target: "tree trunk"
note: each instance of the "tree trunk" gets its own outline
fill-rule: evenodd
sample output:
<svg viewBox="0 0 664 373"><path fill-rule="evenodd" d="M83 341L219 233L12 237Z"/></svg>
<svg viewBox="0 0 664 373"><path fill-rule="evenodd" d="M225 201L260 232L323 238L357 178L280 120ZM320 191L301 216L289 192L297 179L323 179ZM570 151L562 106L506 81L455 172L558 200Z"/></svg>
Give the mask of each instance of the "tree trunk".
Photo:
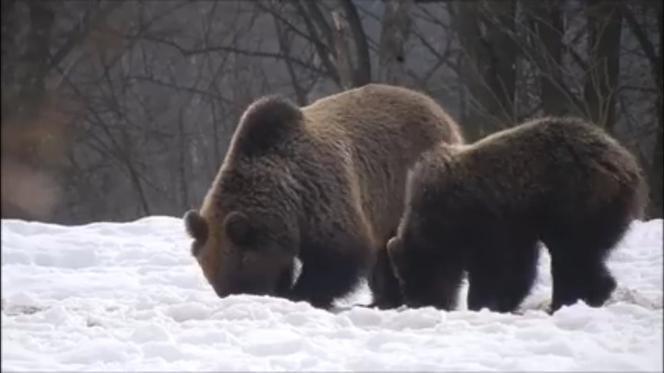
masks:
<svg viewBox="0 0 664 373"><path fill-rule="evenodd" d="M563 86L562 69L562 48L563 26L560 6L560 2L555 0L541 0L539 1L521 1L527 10L531 32L533 37L531 50L534 54L533 59L538 68L542 108L545 115L563 115L572 112L569 98Z"/></svg>
<svg viewBox="0 0 664 373"><path fill-rule="evenodd" d="M661 104L658 113L659 121L656 143L653 154L653 159L651 168L648 179L649 180L650 196L649 212L648 216L652 218L660 218L664 215L662 210L664 202L662 196L662 189L664 188L663 179L663 171L664 167L663 160L664 156L663 149L663 140L664 132L662 129Z"/></svg>
<svg viewBox="0 0 664 373"><path fill-rule="evenodd" d="M663 205L662 190L663 187L662 176L664 166L662 163L663 154L662 149L662 139L663 133L662 112L663 98L662 91L663 87L662 74L662 59L661 46L658 51L648 35L650 31L643 26L635 16L631 7L623 2L621 10L626 24L635 36L650 65L652 76L655 82L656 98L654 103L657 123L655 143L651 158L644 156L640 157L644 168L647 173L647 177L650 189L650 198L648 210L648 216L653 217L661 217ZM659 1L648 4L653 7L657 21L657 33L653 39L660 40L662 33L662 2Z"/></svg>
<svg viewBox="0 0 664 373"><path fill-rule="evenodd" d="M334 23L335 63L340 82L343 89L349 89L355 87L354 72L352 62L351 53L349 47L349 37L348 24L340 12L334 11L332 15Z"/></svg>
<svg viewBox="0 0 664 373"><path fill-rule="evenodd" d="M353 76L354 86L362 86L371 82L371 67L368 42L359 15L355 6L351 0L339 0L344 13L346 17L346 21L350 29L350 35L352 38L352 44L354 45L356 66L353 70Z"/></svg>
<svg viewBox="0 0 664 373"><path fill-rule="evenodd" d="M489 87L493 93L493 107L498 110L499 114L500 125L511 125L515 121L516 111L514 107L516 68L516 47L513 41L516 5L516 1L487 1L486 16L492 22L486 22L487 38L491 59L491 65L485 77Z"/></svg>
<svg viewBox="0 0 664 373"><path fill-rule="evenodd" d="M480 137L512 124L515 120L514 100L516 51L513 39L515 7L515 1L483 1L481 2L457 2L453 4L453 20L459 39L464 60L459 67L459 74L470 94L469 112L465 116L465 121L472 122L473 126L468 128L477 128L477 133L469 133L470 139Z"/></svg>
<svg viewBox="0 0 664 373"><path fill-rule="evenodd" d="M137 193L137 197L140 205L140 209L138 212L139 215L147 216L151 215L151 212L147 198L139 177L138 172L133 165L131 160L125 157L125 164L130 175L131 181Z"/></svg>
<svg viewBox="0 0 664 373"><path fill-rule="evenodd" d="M28 37L25 53L17 70L19 76L21 87L17 97L18 101L15 108L19 117L24 118L35 115L39 108L45 97L45 81L49 67L49 51L52 27L54 22L54 14L53 10L48 2L38 2L27 2L29 8L31 28Z"/></svg>
<svg viewBox="0 0 664 373"><path fill-rule="evenodd" d="M663 207L664 202L663 193L664 186L663 179L664 167L663 160L664 156L663 149L664 125L662 115L662 107L664 103L662 91L664 83L662 75L662 70L664 67L662 63L662 48L660 44L659 52L656 60L655 74L657 93L656 110L658 126L656 141L651 169L649 173L650 199L649 217L663 217ZM662 34L663 17L664 17L662 9L663 7L661 2L657 2L657 7L658 39L661 40Z"/></svg>
<svg viewBox="0 0 664 373"><path fill-rule="evenodd" d="M615 123L615 94L617 90L620 52L620 41L623 15L620 11L620 0L590 0L586 4L590 62L586 77L584 92L587 108L587 114L592 121L611 132Z"/></svg>
<svg viewBox="0 0 664 373"><path fill-rule="evenodd" d="M54 107L48 105L45 81L49 70L49 51L54 20L53 3L41 1L28 2L24 3L10 1L2 3L2 152L2 177L3 181L2 196L2 216L26 219L48 219L58 199L58 195L54 167L49 170L43 164L59 159L52 146L62 133L56 133L60 128L60 118L54 115ZM18 32L20 22L29 22L27 34L23 35ZM19 4L28 8L27 19L20 18ZM25 183L26 187L11 188L20 184Z"/></svg>
<svg viewBox="0 0 664 373"><path fill-rule="evenodd" d="M179 188L181 193L180 196L180 206L181 210L187 209L189 204L188 202L189 194L188 186L190 182L187 176L187 168L189 164L187 159L188 147L189 142L184 129L184 108L180 108L178 115L179 158L179 179L180 183Z"/></svg>
<svg viewBox="0 0 664 373"><path fill-rule="evenodd" d="M406 81L405 60L406 56L404 48L406 42L408 38L411 24L411 18L409 12L414 0L387 0L385 3L385 9L379 47L379 65L378 80L382 82L393 84L402 84Z"/></svg>

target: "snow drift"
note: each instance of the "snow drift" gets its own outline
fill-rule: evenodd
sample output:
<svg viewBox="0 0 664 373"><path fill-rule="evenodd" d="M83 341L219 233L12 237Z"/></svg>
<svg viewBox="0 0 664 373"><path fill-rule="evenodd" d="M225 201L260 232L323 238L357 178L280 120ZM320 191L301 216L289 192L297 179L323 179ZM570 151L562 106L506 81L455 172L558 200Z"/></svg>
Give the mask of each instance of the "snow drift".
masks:
<svg viewBox="0 0 664 373"><path fill-rule="evenodd" d="M463 300L459 311L445 312L430 308L383 311L348 305L370 301L365 285L331 312L315 309L305 303L248 295L217 299L189 253L189 241L178 218L151 217L128 223L97 223L74 227L10 220L2 220L2 370L102 370L106 371L167 370L326 370L384 371L389 370L489 370L510 371L579 370L608 371L662 370L662 221L635 222L608 262L618 281L618 288L605 308L590 308L580 302L549 317L544 311L552 295L548 253L540 257L540 274L531 294L526 300L519 315L467 311Z"/></svg>

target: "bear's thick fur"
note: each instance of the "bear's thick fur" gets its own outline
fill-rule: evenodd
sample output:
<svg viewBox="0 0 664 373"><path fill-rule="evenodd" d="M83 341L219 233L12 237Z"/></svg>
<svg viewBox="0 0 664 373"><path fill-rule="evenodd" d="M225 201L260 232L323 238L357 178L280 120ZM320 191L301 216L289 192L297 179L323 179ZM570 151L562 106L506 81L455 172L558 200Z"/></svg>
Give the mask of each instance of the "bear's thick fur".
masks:
<svg viewBox="0 0 664 373"><path fill-rule="evenodd" d="M483 307L503 312L513 311L529 292L535 276L540 241L546 244L551 256L553 287L552 311L581 299L591 306L602 306L617 284L605 265L606 256L621 237L632 220L642 216L647 188L641 170L633 156L599 127L575 118L542 118L489 136L471 145L453 146L442 144L422 156L408 177L406 209L396 236L388 242L389 258L401 285L406 303L412 306L431 305L448 310L454 307L464 270L469 274L468 308L475 311Z"/></svg>
<svg viewBox="0 0 664 373"><path fill-rule="evenodd" d="M462 137L456 123L430 97L407 89L379 84L371 84L321 99L302 109L281 98L271 97L260 99L246 110L232 139L228 153L198 213L192 210L185 214L185 227L194 240L192 250L206 277L219 296L238 293L267 294L308 301L317 307L329 307L334 299L349 292L360 277L366 275L379 255L377 280L371 281L376 303L396 305L400 302L398 284L393 277L384 247L395 231L403 211L407 171L423 152L440 142L461 143ZM293 264L296 257L302 262L301 273L293 285Z"/></svg>

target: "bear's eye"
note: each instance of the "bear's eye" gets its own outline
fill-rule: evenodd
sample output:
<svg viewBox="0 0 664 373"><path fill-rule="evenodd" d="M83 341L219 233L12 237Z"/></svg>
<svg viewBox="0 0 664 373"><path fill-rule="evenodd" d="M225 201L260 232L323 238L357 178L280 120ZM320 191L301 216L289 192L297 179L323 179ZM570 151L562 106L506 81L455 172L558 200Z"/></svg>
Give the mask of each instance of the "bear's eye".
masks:
<svg viewBox="0 0 664 373"><path fill-rule="evenodd" d="M227 235L233 243L239 246L247 246L254 241L255 232L251 229L251 225L247 216L243 213L235 211L229 214L226 218L224 224Z"/></svg>

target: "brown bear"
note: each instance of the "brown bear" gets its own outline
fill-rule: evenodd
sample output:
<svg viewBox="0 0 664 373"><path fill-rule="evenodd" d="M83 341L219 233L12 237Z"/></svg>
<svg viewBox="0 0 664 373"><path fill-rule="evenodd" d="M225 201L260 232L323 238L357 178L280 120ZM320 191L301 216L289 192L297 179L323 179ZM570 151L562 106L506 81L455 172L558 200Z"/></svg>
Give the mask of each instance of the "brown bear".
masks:
<svg viewBox="0 0 664 373"><path fill-rule="evenodd" d="M591 306L602 306L617 285L605 264L606 256L621 237L632 220L642 216L647 188L640 168L632 155L599 127L579 119L550 117L532 121L497 133L469 145L453 146L441 144L423 155L409 174L406 191L406 207L396 235L388 244L389 258L402 289L406 304L413 306L429 305L448 310L454 308L463 273L467 271L469 284L468 306L472 311L486 307L503 313L515 310L529 292L536 274L540 241L545 244L551 256L553 287L552 311L581 299Z"/></svg>
<svg viewBox="0 0 664 373"><path fill-rule="evenodd" d="M321 99L308 106L300 108L279 97L263 98L252 104L243 115L231 141L228 153L199 211L189 210L184 217L186 229L193 239L192 251L208 281L220 297L240 293L275 295L295 300L305 300L318 307L329 308L333 300L351 291L359 279L376 264L376 273L370 281L376 305L400 305L398 284L393 276L384 247L395 231L403 211L407 171L423 152L442 142L459 144L463 140L458 126L432 98L408 89L378 84L371 84ZM302 265L300 276L294 281L294 263L297 257Z"/></svg>

